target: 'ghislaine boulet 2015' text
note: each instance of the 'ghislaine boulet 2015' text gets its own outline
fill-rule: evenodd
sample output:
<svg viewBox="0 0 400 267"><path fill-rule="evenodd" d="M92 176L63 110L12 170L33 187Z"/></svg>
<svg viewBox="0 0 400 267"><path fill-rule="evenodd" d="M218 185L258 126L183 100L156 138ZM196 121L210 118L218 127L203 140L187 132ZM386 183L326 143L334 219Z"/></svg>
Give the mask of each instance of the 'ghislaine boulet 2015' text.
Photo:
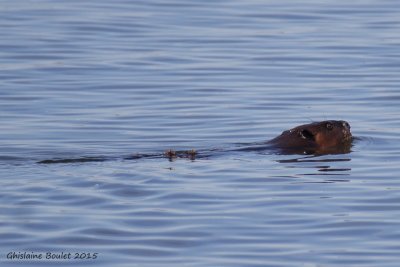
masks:
<svg viewBox="0 0 400 267"><path fill-rule="evenodd" d="M96 259L98 255L98 253L69 253L63 252L55 253L49 252L45 253L31 252L9 252L7 255L7 259L12 260L58 260L79 259Z"/></svg>

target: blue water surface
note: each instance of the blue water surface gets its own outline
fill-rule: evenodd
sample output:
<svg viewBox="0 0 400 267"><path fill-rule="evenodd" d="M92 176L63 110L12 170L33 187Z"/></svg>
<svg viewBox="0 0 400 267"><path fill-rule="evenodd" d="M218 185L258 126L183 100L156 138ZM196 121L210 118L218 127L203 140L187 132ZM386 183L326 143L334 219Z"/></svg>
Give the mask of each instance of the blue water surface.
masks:
<svg viewBox="0 0 400 267"><path fill-rule="evenodd" d="M237 0L199 1L192 0L78 1L21 0L0 1L0 266L186 266L190 267L321 266L398 266L400 245L400 34L400 2L392 0L350 1L241 1ZM169 160L161 158L124 160L124 156L139 153L161 153L167 149L211 149L267 140L296 125L326 119L347 120L357 138L350 153L333 155L281 155L265 151L250 151L223 153L211 158ZM42 159L100 156L111 159L103 162L81 162L61 164L36 164ZM72 254L72 259L10 259L10 253L21 255Z"/></svg>

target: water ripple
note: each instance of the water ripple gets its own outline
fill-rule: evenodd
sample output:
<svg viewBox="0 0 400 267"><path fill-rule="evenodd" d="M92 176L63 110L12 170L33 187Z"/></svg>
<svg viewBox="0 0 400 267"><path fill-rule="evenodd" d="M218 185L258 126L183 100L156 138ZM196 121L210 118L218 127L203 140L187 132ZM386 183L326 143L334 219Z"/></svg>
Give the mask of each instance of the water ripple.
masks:
<svg viewBox="0 0 400 267"><path fill-rule="evenodd" d="M198 1L169 0L96 2L44 0L2 3L0 57L2 91L0 95L1 126L0 137L0 211L1 266L91 265L100 266L319 266L397 266L400 234L397 228L400 216L399 171L399 66L398 3L391 0L343 3L330 1ZM190 160L143 159L125 160L129 155L140 153L161 153L165 150L229 148L242 144L265 141L296 125L330 118L350 121L356 139L350 153L334 155L281 155L266 151L262 152L216 153L213 157ZM99 253L96 260L74 261L49 261L9 260L4 255L13 252L34 252ZM65 162L61 164L37 164L41 159L94 158L103 159L97 162Z"/></svg>

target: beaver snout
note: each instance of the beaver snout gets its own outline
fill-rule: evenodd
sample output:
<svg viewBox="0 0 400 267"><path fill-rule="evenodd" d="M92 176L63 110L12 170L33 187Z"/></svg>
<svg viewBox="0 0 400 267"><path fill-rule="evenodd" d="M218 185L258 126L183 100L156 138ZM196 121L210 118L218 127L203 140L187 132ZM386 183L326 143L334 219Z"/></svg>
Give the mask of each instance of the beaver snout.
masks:
<svg viewBox="0 0 400 267"><path fill-rule="evenodd" d="M351 128L349 123L346 121L340 121L343 127L342 132L344 141L348 141L351 140L352 136L350 129Z"/></svg>
<svg viewBox="0 0 400 267"><path fill-rule="evenodd" d="M349 123L346 121L339 121L341 122L343 127L349 130L351 129L349 128L351 128Z"/></svg>

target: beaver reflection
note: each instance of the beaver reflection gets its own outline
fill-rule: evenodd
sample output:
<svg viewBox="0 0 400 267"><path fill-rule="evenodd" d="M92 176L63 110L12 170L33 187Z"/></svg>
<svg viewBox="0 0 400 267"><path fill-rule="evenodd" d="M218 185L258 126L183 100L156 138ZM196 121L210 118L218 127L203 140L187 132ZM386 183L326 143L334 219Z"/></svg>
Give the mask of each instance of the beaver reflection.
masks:
<svg viewBox="0 0 400 267"><path fill-rule="evenodd" d="M289 130L285 131L277 137L267 142L267 143L280 150L284 154L290 154L294 153L305 154L332 154L349 153L351 148L352 136L349 123L345 121L328 120L328 121L317 122L301 125Z"/></svg>

